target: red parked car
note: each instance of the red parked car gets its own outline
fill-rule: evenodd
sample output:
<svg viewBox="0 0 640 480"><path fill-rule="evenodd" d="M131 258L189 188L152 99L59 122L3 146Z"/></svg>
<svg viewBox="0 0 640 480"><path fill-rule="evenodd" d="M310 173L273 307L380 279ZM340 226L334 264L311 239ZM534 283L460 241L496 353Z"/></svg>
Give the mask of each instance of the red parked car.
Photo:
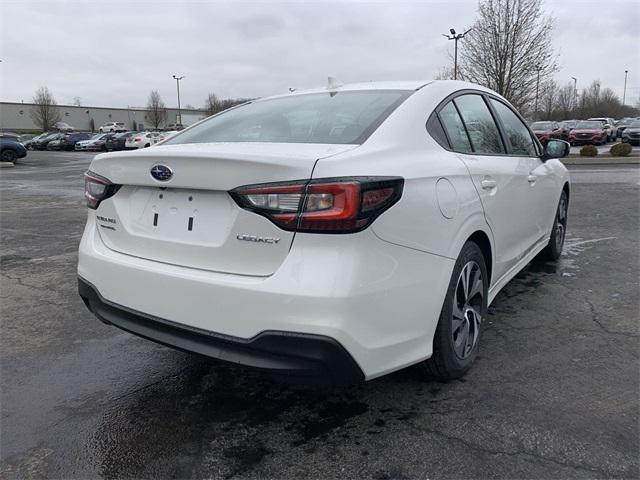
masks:
<svg viewBox="0 0 640 480"><path fill-rule="evenodd" d="M603 122L598 121L580 121L570 133L569 138L570 145L593 144L600 145L606 143L608 134L607 130L605 130Z"/></svg>
<svg viewBox="0 0 640 480"><path fill-rule="evenodd" d="M563 130L558 122L547 121L549 122L535 122L531 125L531 129L536 136L543 145L551 138L561 139Z"/></svg>

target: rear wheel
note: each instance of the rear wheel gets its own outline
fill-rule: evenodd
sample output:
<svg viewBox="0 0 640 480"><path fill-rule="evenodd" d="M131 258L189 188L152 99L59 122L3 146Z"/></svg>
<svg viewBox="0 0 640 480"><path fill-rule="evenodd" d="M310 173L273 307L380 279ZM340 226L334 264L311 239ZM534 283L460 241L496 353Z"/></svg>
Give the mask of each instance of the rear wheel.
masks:
<svg viewBox="0 0 640 480"><path fill-rule="evenodd" d="M6 149L8 150L2 150L1 156L0 156L3 162L7 162L14 163L17 157L17 155L15 151Z"/></svg>
<svg viewBox="0 0 640 480"><path fill-rule="evenodd" d="M478 245L473 242L466 242L455 264L446 297L443 305L433 341L433 352L432 357L422 363L422 367L429 378L445 381L462 377L472 366L478 353L482 322L487 310L489 280L484 257Z"/></svg>
<svg viewBox="0 0 640 480"><path fill-rule="evenodd" d="M539 254L538 258L542 260L550 260L554 261L560 258L562 251L565 238L568 215L568 197L566 191L563 190L558 206L549 243Z"/></svg>

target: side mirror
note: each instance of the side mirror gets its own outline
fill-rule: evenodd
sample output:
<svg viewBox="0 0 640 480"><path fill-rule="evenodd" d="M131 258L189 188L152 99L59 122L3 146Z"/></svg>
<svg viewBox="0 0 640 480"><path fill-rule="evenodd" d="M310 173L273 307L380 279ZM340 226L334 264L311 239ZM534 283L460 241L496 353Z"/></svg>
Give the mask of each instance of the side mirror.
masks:
<svg viewBox="0 0 640 480"><path fill-rule="evenodd" d="M570 152L570 144L566 141L554 139L549 139L544 147L543 154L540 158L544 161L554 158L562 158L567 156Z"/></svg>
<svg viewBox="0 0 640 480"><path fill-rule="evenodd" d="M610 129L611 127L611 125L607 123L606 125L605 123L603 128L606 129Z"/></svg>

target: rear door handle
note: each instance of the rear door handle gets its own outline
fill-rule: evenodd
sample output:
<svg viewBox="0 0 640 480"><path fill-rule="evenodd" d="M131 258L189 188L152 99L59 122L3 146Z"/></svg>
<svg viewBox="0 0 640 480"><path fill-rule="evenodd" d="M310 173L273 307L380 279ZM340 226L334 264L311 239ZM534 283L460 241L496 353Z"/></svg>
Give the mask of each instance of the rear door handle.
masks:
<svg viewBox="0 0 640 480"><path fill-rule="evenodd" d="M481 181L481 185L483 189L488 190L495 188L497 184L496 180L486 178Z"/></svg>
<svg viewBox="0 0 640 480"><path fill-rule="evenodd" d="M529 176L528 174L527 181L530 183L535 183L537 179L537 176L532 174L530 174Z"/></svg>

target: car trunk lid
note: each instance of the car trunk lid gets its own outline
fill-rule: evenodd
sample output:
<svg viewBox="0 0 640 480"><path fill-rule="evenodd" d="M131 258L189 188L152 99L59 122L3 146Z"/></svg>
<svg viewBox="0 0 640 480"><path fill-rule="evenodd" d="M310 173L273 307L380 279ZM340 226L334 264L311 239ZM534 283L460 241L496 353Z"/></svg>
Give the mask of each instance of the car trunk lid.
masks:
<svg viewBox="0 0 640 480"><path fill-rule="evenodd" d="M205 270L245 275L266 276L273 274L288 254L294 235L279 228L266 218L240 208L227 192L239 186L310 178L317 159L337 154L357 147L353 145L286 144L266 143L229 143L225 144L195 144L160 146L133 152L122 152L97 156L90 167L92 171L121 186L117 194L101 203L96 212L96 221L101 237L108 248L122 253L160 262ZM169 167L173 176L167 181L156 180L151 174L152 168L158 165Z"/></svg>

